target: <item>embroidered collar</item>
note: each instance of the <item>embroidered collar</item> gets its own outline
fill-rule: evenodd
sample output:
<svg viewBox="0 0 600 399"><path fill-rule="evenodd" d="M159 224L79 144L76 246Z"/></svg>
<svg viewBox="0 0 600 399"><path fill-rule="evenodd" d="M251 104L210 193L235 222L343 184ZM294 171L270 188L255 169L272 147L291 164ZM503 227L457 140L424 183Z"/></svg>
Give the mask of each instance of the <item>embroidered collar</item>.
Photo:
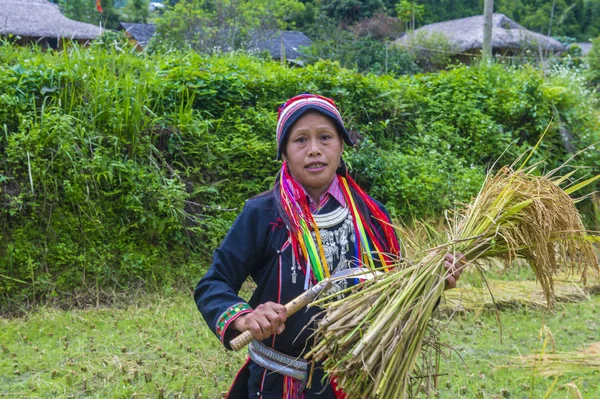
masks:
<svg viewBox="0 0 600 399"><path fill-rule="evenodd" d="M340 185L339 181L336 175L329 186L325 193L324 193L319 197L319 201L318 203L304 190L308 200L311 213L314 213L321 209L328 201L331 198L335 199L342 207L346 207L346 202L342 191Z"/></svg>

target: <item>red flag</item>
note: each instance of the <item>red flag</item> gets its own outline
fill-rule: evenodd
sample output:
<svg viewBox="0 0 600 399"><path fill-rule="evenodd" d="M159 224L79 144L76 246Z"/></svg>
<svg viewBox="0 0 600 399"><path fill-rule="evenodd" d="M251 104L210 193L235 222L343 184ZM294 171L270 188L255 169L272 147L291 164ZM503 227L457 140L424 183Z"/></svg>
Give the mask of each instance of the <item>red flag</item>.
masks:
<svg viewBox="0 0 600 399"><path fill-rule="evenodd" d="M101 6L101 0L96 0L96 6L97 10L101 13L103 12L103 10Z"/></svg>

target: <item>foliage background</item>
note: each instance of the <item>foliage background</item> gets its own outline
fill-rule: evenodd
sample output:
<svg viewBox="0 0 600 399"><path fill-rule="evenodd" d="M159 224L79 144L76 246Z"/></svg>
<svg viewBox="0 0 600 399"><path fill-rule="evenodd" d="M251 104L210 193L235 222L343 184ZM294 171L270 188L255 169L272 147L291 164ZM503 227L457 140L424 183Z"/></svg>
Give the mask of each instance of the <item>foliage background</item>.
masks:
<svg viewBox="0 0 600 399"><path fill-rule="evenodd" d="M277 107L291 96L308 90L336 99L348 127L359 137L357 146L344 154L357 181L399 218L438 216L455 202L467 202L479 188L487 168L496 160L505 164L533 145L549 125L549 133L536 157L552 168L570 155L565 151L564 136L578 150L599 140L597 102L578 73L560 66L548 74L532 67L459 67L438 73L398 77L358 74L326 60L299 70L240 54L204 56L189 52L148 55L137 53L120 42L106 40L86 49L75 47L57 53L0 45L0 293L2 312L43 299L101 301L103 293L141 288L163 291L178 286L192 286L210 261L210 255L247 198L270 188L277 166L273 136ZM579 156L577 163L598 174L597 150Z"/></svg>
<svg viewBox="0 0 600 399"><path fill-rule="evenodd" d="M192 14L200 11L205 14L217 14L219 18L207 20L211 25L224 23L238 29L252 28L252 19L277 16L268 25L272 26L284 24L289 27L303 29L312 24L315 18L325 16L346 27L379 14L383 14L398 18L405 23L411 22L412 16L410 11L415 10L416 27L436 22L483 14L483 4L482 0L303 0L171 0L162 2L175 10L182 7L192 10ZM600 0L496 0L494 4L494 12L505 14L525 27L540 33L573 38L584 42L600 35ZM117 28L119 20L130 22L144 22L157 18L161 13L152 16L148 14L148 0L100 0L104 13L97 12L93 2L82 0L50 0L59 4L66 16L74 19L95 24L101 23L108 28Z"/></svg>

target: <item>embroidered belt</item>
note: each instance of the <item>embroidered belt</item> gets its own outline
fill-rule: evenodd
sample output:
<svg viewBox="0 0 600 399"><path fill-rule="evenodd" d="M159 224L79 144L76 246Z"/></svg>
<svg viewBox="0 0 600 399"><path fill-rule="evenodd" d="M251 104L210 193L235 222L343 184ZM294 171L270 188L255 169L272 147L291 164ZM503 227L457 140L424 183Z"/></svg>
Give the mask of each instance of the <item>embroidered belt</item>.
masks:
<svg viewBox="0 0 600 399"><path fill-rule="evenodd" d="M306 380L308 368L308 362L300 358L298 358L284 354L269 347L258 341L254 341L249 344L248 353L252 360L259 365L271 371L279 373L296 379L302 381Z"/></svg>

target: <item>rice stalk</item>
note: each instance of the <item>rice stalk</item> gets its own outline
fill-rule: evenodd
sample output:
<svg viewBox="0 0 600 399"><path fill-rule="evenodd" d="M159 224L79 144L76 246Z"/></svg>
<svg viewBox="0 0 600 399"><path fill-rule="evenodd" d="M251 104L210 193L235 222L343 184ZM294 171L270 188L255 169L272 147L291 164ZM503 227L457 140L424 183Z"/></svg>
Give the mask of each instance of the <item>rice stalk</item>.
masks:
<svg viewBox="0 0 600 399"><path fill-rule="evenodd" d="M533 270L547 304L552 307L555 292L554 277L557 273L559 264L566 265L570 273L578 274L585 284L589 268L598 268L597 259L573 201L561 187L568 179L552 177L556 170L544 176L535 176L535 166L522 169L502 168L495 175L489 174L475 200L462 210L447 216L448 234L446 243L425 251L425 256L419 261L400 264L391 272L360 283L343 299L331 302L326 297L312 304L324 307L324 323L316 328L316 345L306 357L321 362L329 375L339 376L338 384L351 398L404 398L408 395L412 375L433 313L445 288L445 280L449 273L444 266L446 254L460 252L473 264L478 265L482 260L502 259L508 269L515 259L525 259ZM577 183L570 189L583 187L582 183Z"/></svg>

